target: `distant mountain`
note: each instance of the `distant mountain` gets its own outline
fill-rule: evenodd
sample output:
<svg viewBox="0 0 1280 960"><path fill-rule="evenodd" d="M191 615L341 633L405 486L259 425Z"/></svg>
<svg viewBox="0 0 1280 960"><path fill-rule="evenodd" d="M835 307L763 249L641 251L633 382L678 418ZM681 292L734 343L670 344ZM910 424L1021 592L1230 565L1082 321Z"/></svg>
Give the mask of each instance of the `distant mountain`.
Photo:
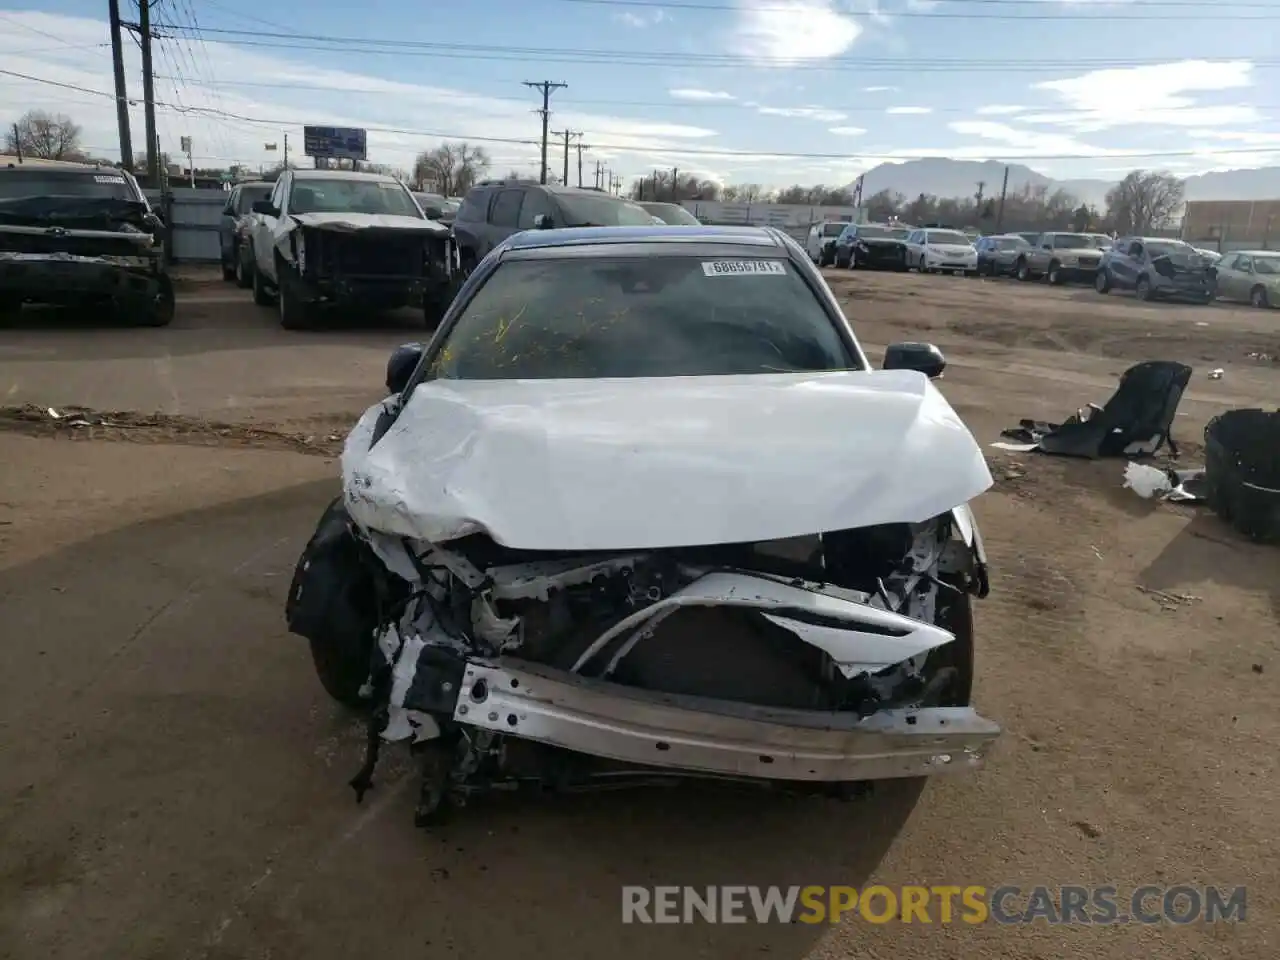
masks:
<svg viewBox="0 0 1280 960"><path fill-rule="evenodd" d="M922 193L949 198L975 195L978 182L984 182L984 196L997 197L1000 192L1006 164L996 161L974 161L927 158L892 164L887 163L876 166L864 175L863 199L886 189L904 194L910 199ZM1188 200L1264 200L1280 198L1280 166L1207 173L1186 178ZM1024 165L1009 163L1009 192L1019 191L1026 184L1064 190L1080 200L1100 207L1105 204L1105 195L1115 182L1098 179L1055 180Z"/></svg>

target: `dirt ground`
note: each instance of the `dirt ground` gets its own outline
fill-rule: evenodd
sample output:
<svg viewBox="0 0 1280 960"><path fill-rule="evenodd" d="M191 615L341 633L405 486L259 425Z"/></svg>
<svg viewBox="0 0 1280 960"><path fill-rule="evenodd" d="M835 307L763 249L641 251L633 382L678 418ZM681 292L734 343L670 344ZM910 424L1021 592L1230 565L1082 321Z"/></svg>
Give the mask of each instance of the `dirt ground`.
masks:
<svg viewBox="0 0 1280 960"><path fill-rule="evenodd" d="M0 405L130 411L86 427L47 422L29 410L0 415L0 627L7 669L0 674L0 957L144 960L393 956L628 957L935 958L1251 958L1269 955L1277 939L1277 642L1280 638L1280 550L1247 544L1201 508L1147 503L1121 487L1123 462L1081 463L989 450L996 486L976 504L993 566L992 597L979 605L977 706L1005 729L984 770L930 783L913 809L911 791L893 786L860 803L771 800L720 791L601 795L561 801L492 801L429 833L413 829L408 765L388 750L377 789L358 807L345 783L360 764L362 728L319 690L304 643L284 631L282 603L296 556L337 485L337 439L378 390L390 348L421 333L414 318L378 328L289 334L227 284L183 284L177 322L166 330L120 330L35 316L0 332ZM1130 298L998 281L830 271L829 277L874 359L893 340L933 340L951 360L942 387L984 445L1022 417L1055 419L1108 396L1120 371L1136 359L1178 359L1196 368L1174 429L1189 464L1199 455L1204 421L1228 407L1274 405L1280 393L1280 312L1139 304ZM890 885L1247 884L1248 921L1231 925L1088 927L889 924L622 926L620 884L866 883Z"/></svg>

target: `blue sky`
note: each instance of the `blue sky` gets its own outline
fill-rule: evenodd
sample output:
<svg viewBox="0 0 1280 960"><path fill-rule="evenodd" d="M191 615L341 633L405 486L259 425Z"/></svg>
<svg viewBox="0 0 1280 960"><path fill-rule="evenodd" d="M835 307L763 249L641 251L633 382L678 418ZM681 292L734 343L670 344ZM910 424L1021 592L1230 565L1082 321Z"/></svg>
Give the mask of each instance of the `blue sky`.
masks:
<svg viewBox="0 0 1280 960"><path fill-rule="evenodd" d="M1168 168L1180 173L1280 163L1280 56L1271 40L1280 28L1280 0L1241 0L1241 4L1137 0L703 0L473 0L469 3L245 0L158 0L152 20L175 25L157 44L155 67L161 143L176 152L178 137L192 136L198 165L273 162L263 146L287 133L297 146L305 122L369 127L370 160L408 167L415 153L448 138L484 143L497 173L537 171L537 147L523 143L539 136L538 95L521 81L551 79L569 84L553 95L551 128L583 131L588 183L597 158L625 177L671 165L729 182L844 184L875 163L921 156L1017 160L1058 178L1116 177L1136 166ZM0 120L38 107L70 115L82 126L86 145L107 156L117 143L112 102L91 92L112 89L105 0L0 0L0 69L67 86L0 75ZM131 98L142 94L136 45L126 39ZM141 108L133 110L135 145L142 140ZM135 0L120 0L126 20L137 15ZM561 152L551 149L552 168L560 169ZM338 45L305 37L344 37Z"/></svg>

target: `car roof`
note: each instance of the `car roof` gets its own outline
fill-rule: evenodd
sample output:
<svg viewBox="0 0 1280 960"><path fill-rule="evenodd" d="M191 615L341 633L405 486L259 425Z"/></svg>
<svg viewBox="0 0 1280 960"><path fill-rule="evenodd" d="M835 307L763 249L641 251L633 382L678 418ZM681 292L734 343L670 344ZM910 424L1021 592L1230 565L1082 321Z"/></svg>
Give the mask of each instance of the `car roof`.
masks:
<svg viewBox="0 0 1280 960"><path fill-rule="evenodd" d="M1238 254L1242 254L1251 256L1272 257L1280 257L1280 250L1260 250L1243 250L1229 251L1229 253Z"/></svg>
<svg viewBox="0 0 1280 960"><path fill-rule="evenodd" d="M645 208L656 207L669 208L684 209L682 205L674 202L652 201L632 201Z"/></svg>
<svg viewBox="0 0 1280 960"><path fill-rule="evenodd" d="M38 159L25 159L19 163L11 161L0 166L0 171L31 172L38 172L43 174L58 173L92 173L101 174L105 172L113 174L122 174L126 172L108 163L88 163L65 161L46 161Z"/></svg>
<svg viewBox="0 0 1280 960"><path fill-rule="evenodd" d="M390 183L401 183L397 179L388 175L363 171L313 169L291 170L295 179L340 179L361 180Z"/></svg>
<svg viewBox="0 0 1280 960"><path fill-rule="evenodd" d="M604 245L626 243L687 243L694 241L733 244L746 248L774 248L785 254L786 250L778 232L773 228L705 225L654 225L566 228L551 230L533 230L516 233L503 244L510 250L527 250L574 246Z"/></svg>

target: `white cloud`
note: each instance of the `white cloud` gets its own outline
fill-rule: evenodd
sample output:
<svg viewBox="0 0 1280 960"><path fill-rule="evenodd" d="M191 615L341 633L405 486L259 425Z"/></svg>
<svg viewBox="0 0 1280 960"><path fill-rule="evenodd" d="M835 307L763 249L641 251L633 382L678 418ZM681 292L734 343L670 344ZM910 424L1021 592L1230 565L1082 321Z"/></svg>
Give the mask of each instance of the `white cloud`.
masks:
<svg viewBox="0 0 1280 960"><path fill-rule="evenodd" d="M192 136L197 166L275 164L280 156L263 151L264 142L280 142L287 131L292 150L301 150L303 123L366 127L371 161L409 168L417 153L447 140L469 139L489 150L495 170L537 168L539 128L530 111L533 96L495 96L447 87L396 81L291 60L282 52L265 53L207 40L194 56L199 79L186 58L162 40L155 47L157 126L163 149L175 153L180 136ZM66 85L32 82L0 74L0 115L14 117L36 107L70 115L82 128L84 146L97 156L118 156L116 121L110 98L67 87L107 92L113 89L108 30L105 21L8 9L0 36L0 69ZM682 140L702 144L717 136L716 130L691 125L586 112L566 104L555 113L556 124L583 131L595 157L609 160L621 175L650 166L639 158L680 148ZM144 145L137 46L125 45L126 69L132 102L130 114L135 153ZM552 145L549 160L558 167L561 152Z"/></svg>
<svg viewBox="0 0 1280 960"><path fill-rule="evenodd" d="M675 99L704 102L725 101L732 101L736 99L734 95L726 91L710 90L695 88L676 88L668 90L668 94Z"/></svg>
<svg viewBox="0 0 1280 960"><path fill-rule="evenodd" d="M1009 115L1025 112L1028 108L1016 105L996 104L982 106L976 109L975 114L988 116Z"/></svg>
<svg viewBox="0 0 1280 960"><path fill-rule="evenodd" d="M866 133L867 129L854 126L838 126L829 128L830 133L841 136L859 136Z"/></svg>
<svg viewBox="0 0 1280 960"><path fill-rule="evenodd" d="M809 60L819 60L837 56L848 50L862 33L862 28L854 19L841 13L832 0L742 0L738 20L729 44L734 53L743 54L764 64L782 66Z"/></svg>
<svg viewBox="0 0 1280 960"><path fill-rule="evenodd" d="M659 8L646 12L623 12L615 15L615 19L629 27L640 29L667 21L670 19L663 9Z"/></svg>
<svg viewBox="0 0 1280 960"><path fill-rule="evenodd" d="M1023 122L1062 126L1080 132L1093 132L1136 124L1181 127L1208 127L1256 123L1262 120L1256 108L1246 105L1216 105L1200 103L1185 94L1242 89L1251 86L1253 64L1247 60L1221 62L1186 60L1129 68L1102 69L1072 78L1039 82L1033 88L1054 93L1071 113L1048 111L1020 117Z"/></svg>
<svg viewBox="0 0 1280 960"><path fill-rule="evenodd" d="M899 88L895 86L870 86L862 88L863 92L867 93L890 92L897 91Z"/></svg>
<svg viewBox="0 0 1280 960"><path fill-rule="evenodd" d="M776 107L752 104L760 114L786 117L812 119L817 121L831 123L842 120L848 117L846 113L827 108L810 106L798 107Z"/></svg>
<svg viewBox="0 0 1280 960"><path fill-rule="evenodd" d="M1105 156L1118 152L1082 142L1068 135L1021 130L998 121L953 121L947 125L950 130L960 135L994 141L999 144L998 148L967 146L948 149L947 154L958 159L998 159L1001 153L1027 157L1043 156L1048 157L1077 156L1082 157Z"/></svg>
<svg viewBox="0 0 1280 960"><path fill-rule="evenodd" d="M932 113L932 107L916 106L895 106L887 108L886 113L892 115L924 115Z"/></svg>

